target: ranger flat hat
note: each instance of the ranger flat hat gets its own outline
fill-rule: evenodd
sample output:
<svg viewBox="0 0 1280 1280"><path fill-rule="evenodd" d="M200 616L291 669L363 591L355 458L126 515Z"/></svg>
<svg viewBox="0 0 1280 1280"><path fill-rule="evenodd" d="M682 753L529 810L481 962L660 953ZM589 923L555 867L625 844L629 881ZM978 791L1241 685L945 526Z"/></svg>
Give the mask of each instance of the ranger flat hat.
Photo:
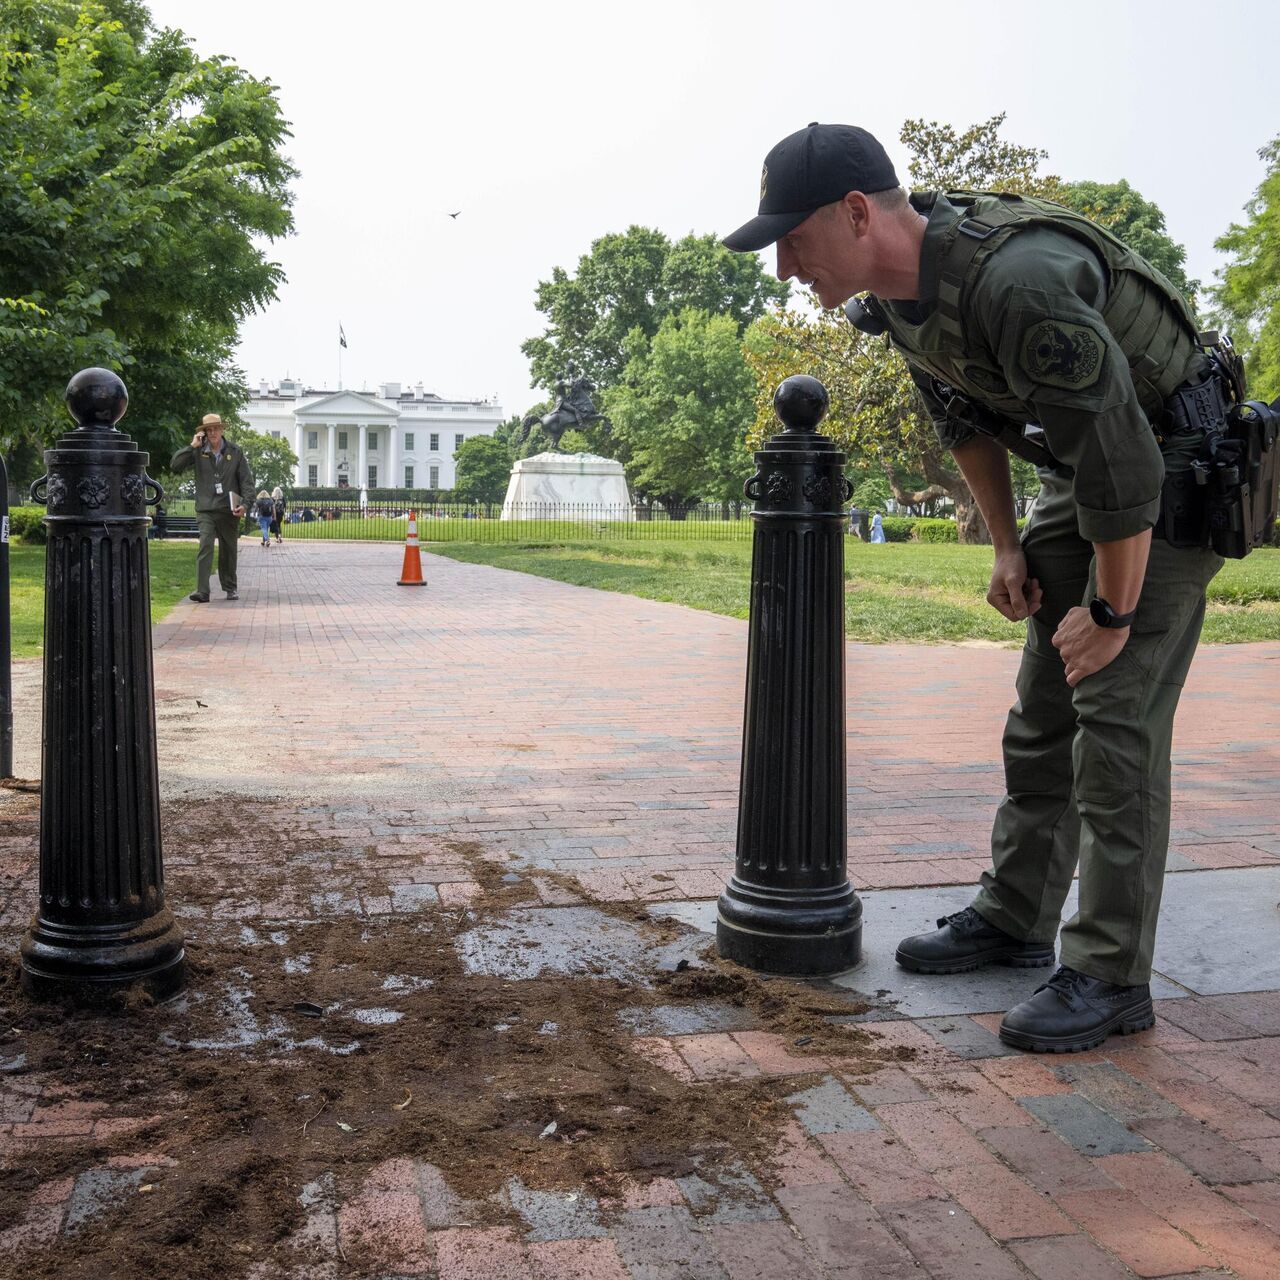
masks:
<svg viewBox="0 0 1280 1280"><path fill-rule="evenodd" d="M857 126L815 123L783 139L767 154L762 171L758 215L722 240L728 249L739 252L760 250L789 233L820 208L843 198L850 191L873 193L900 185L888 154L873 135Z"/></svg>
<svg viewBox="0 0 1280 1280"><path fill-rule="evenodd" d="M224 425L219 415L215 413L208 413L202 419L201 424L204 428L216 425L220 426Z"/></svg>

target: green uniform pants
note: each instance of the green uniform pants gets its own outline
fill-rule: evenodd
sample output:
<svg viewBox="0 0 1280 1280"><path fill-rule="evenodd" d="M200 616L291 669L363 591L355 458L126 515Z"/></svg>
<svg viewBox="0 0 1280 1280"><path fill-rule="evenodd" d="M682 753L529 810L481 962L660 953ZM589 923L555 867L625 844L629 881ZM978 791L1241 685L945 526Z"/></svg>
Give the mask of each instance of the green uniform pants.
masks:
<svg viewBox="0 0 1280 1280"><path fill-rule="evenodd" d="M997 811L992 837L993 866L984 875L973 905L988 922L1022 940L1052 942L1078 862L1079 910L1061 930L1059 962L1090 976L1126 986L1149 981L1169 836L1172 721L1202 627L1207 585L1224 561L1210 550L1176 550L1154 537L1136 618L1124 649L1110 665L1070 688L1051 636L1069 608L1089 602L1096 590L1092 547L1079 533L1069 478L1042 472L1043 484L1023 537L1030 577L1038 578L1044 593L1042 608L1028 622L1028 637L1017 679L1018 700L1009 714L1003 744L1007 793Z"/></svg>
<svg viewBox="0 0 1280 1280"><path fill-rule="evenodd" d="M218 574L220 585L224 591L238 590L236 571L240 518L228 512L198 512L199 547L197 561L197 592L208 596L210 589L210 576L213 564L215 543L218 549Z"/></svg>

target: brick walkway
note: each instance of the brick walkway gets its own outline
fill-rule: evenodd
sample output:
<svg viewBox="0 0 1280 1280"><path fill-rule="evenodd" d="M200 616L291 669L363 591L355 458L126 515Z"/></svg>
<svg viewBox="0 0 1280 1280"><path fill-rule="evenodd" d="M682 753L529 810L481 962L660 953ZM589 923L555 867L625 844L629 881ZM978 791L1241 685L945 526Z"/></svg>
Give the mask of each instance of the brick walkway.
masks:
<svg viewBox="0 0 1280 1280"><path fill-rule="evenodd" d="M590 900L670 903L714 899L732 866L746 625L711 615L426 556L427 589L398 589L398 547L296 544L264 552L245 541L240 604L181 605L154 636L162 782L168 800L217 790L287 806L298 845L325 838L339 847L319 862L320 893L264 880L231 835L200 850L167 835L171 894L189 932L353 914L373 917L462 907L482 892L466 864L438 855L439 839L466 837L517 867L570 875ZM341 1241L376 1234L382 1276L560 1277L873 1277L1280 1276L1280 992L1243 992L1162 1000L1155 1030L1064 1061L1009 1055L993 1037L998 1015L875 1021L882 1043L909 1051L901 1064L865 1076L832 1059L790 1056L785 1038L709 1006L702 1026L646 1027L635 1046L688 1080L795 1075L794 1120L771 1167L641 1184L620 1204L574 1203L517 1186L507 1192L507 1226L442 1211L437 1172L424 1161L390 1161L344 1192L322 1177L306 1191L309 1242L328 1242L329 1262L294 1274L344 1275ZM1017 654L984 647L849 647L850 877L860 890L969 885L984 866L991 811L1000 793L999 735ZM1178 722L1172 867L1180 874L1280 864L1279 709L1271 691L1280 644L1203 650L1193 670ZM0 1235L0 1253L62 1233L155 1165L104 1105L72 1099L8 1063L0 1042L0 1153L18 1157L43 1142L111 1138L114 1162L40 1189L21 1222ZM31 835L0 839L0 941L11 956L34 901ZM38 773L38 663L17 671L18 774ZM226 888L223 902L209 909L181 902L182 872L195 866ZM268 745L254 734L264 720L280 730Z"/></svg>

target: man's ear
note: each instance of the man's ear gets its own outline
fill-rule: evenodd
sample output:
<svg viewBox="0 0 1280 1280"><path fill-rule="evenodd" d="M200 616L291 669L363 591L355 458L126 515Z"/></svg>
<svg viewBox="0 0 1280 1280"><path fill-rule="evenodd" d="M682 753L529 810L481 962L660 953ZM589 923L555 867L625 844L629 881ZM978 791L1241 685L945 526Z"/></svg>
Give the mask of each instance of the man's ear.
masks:
<svg viewBox="0 0 1280 1280"><path fill-rule="evenodd" d="M855 235L859 237L866 234L869 227L870 203L865 194L858 191L852 191L847 193L842 202L846 216L852 221Z"/></svg>

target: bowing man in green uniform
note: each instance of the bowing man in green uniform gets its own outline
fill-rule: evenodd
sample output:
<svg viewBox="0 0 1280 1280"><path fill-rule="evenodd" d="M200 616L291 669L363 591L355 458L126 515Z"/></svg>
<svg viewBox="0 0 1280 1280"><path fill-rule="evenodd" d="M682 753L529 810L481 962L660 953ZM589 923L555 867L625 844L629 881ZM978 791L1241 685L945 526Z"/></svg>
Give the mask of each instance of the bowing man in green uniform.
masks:
<svg viewBox="0 0 1280 1280"><path fill-rule="evenodd" d="M1204 424L1189 419L1175 391L1224 406L1219 380L1184 300L1156 270L1103 229L1051 201L967 192L906 193L877 139L856 127L814 124L782 140L766 157L758 216L724 240L729 249L752 252L776 243L778 276L810 286L825 308L849 303L850 320L900 351L992 534L995 561L987 601L1010 620L1026 620L1027 636L1003 743L1007 793L996 810L991 861L971 906L939 921L938 931L903 939L897 962L918 973L955 973L995 963L1029 967L1052 964L1064 900L1079 865L1079 911L1061 928L1059 966L1049 980L1004 1017L1000 1036L1013 1046L1040 1051L1077 1051L1154 1023L1149 981L1169 833L1171 732L1177 701L1202 628L1206 586L1223 562L1206 546L1171 546L1161 496L1198 454ZM1041 490L1021 537L1016 524L1008 451L1038 462Z"/></svg>

